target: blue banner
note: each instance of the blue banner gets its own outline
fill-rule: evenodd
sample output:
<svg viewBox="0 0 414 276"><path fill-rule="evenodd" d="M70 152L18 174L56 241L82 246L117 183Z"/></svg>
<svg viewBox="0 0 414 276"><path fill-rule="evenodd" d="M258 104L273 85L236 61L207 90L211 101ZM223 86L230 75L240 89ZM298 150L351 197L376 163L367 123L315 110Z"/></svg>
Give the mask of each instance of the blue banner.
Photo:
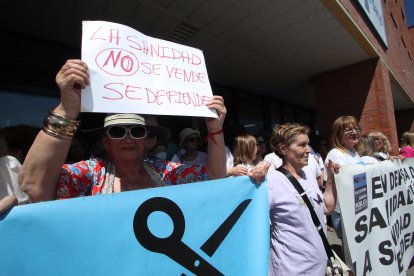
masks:
<svg viewBox="0 0 414 276"><path fill-rule="evenodd" d="M112 194L46 202L14 207L11 211L0 218L0 275L250 275L267 275L269 244L269 215L266 183L259 186L254 185L248 177L234 177L219 180Z"/></svg>

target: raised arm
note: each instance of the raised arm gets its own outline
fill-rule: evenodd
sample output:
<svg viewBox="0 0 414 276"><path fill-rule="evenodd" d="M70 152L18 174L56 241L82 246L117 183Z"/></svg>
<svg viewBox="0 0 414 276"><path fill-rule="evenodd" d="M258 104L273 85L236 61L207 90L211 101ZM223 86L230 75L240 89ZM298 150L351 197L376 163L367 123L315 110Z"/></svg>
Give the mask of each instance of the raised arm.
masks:
<svg viewBox="0 0 414 276"><path fill-rule="evenodd" d="M224 121L227 111L224 105L224 99L220 96L213 96L211 100L207 105L208 108L216 109L218 115L218 119L212 118L206 118L206 122L208 133L208 148L207 171L209 179L218 179L226 177L226 164L225 147L223 131L223 125Z"/></svg>
<svg viewBox="0 0 414 276"><path fill-rule="evenodd" d="M80 60L68 60L61 68L56 77L56 82L60 90L61 101L59 105L49 114L45 120L45 127L40 131L28 153L19 174L19 183L21 190L29 194L29 202L35 202L55 199L56 185L60 172L61 167L65 160L71 143L72 138L77 128L78 123L76 119L80 111L80 99L81 89L89 84L87 64Z"/></svg>

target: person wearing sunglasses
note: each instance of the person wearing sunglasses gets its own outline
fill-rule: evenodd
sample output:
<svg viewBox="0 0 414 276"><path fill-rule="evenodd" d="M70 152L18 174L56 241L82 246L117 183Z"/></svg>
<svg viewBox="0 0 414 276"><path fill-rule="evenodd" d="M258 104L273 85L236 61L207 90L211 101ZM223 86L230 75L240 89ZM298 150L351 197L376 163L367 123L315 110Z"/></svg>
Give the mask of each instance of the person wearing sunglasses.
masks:
<svg viewBox="0 0 414 276"><path fill-rule="evenodd" d="M365 164L356 150L356 146L360 140L361 130L358 120L353 116L339 116L334 122L332 128L331 140L332 148L328 153L325 162L325 166L328 166L329 162L335 163L339 166L342 166L350 164ZM340 208L339 201L337 201L335 208L331 215L332 223L338 238L342 239L341 213ZM334 181L333 177L330 181Z"/></svg>
<svg viewBox="0 0 414 276"><path fill-rule="evenodd" d="M94 158L69 165L64 162L72 140L79 126L78 116L80 112L81 102L81 89L89 85L89 74L87 64L79 59L67 60L57 74L56 81L60 91L60 104L45 117L43 129L39 133L30 149L19 175L19 182L21 189L29 195L30 202L44 201L59 198L67 198L140 189L173 184L177 184L222 178L226 176L223 124L227 112L222 96L213 96L206 106L217 111L218 118L206 118L206 123L208 134L208 161L206 166L188 166L163 160L154 161L146 159L149 151L155 144L158 138L150 136L151 127L146 125L144 118L137 114L111 114L105 118L104 127L101 138L106 153L105 158L100 159ZM250 175L258 183L263 181L267 170L263 167Z"/></svg>
<svg viewBox="0 0 414 276"><path fill-rule="evenodd" d="M204 152L198 150L201 141L200 132L191 128L186 128L181 131L179 135L180 141L179 145L181 149L174 155L171 161L174 162L179 162L188 165L201 165L207 163L207 154Z"/></svg>

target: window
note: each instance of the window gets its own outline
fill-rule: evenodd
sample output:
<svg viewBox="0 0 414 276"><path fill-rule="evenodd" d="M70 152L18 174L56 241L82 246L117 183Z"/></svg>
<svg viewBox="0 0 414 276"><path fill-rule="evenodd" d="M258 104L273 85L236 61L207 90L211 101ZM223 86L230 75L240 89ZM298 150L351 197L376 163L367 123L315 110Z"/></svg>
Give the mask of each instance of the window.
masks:
<svg viewBox="0 0 414 276"><path fill-rule="evenodd" d="M49 110L57 106L59 102L58 98L42 96L30 94L25 94L17 92L4 91L0 91L0 96L2 100L0 102L0 127L2 127L20 124L24 124L38 127L42 127L44 118L47 114ZM60 95L57 91L55 95Z"/></svg>
<svg viewBox="0 0 414 276"><path fill-rule="evenodd" d="M264 127L263 108L262 103L262 99L260 96L253 94L240 91L237 91L237 95L239 118L239 123L243 125L248 133L255 135L263 131Z"/></svg>
<svg viewBox="0 0 414 276"><path fill-rule="evenodd" d="M313 116L312 112L306 109L298 107L297 109L296 107L296 112L297 122L301 124L303 124L311 128L312 130L314 127Z"/></svg>
<svg viewBox="0 0 414 276"><path fill-rule="evenodd" d="M295 114L295 110L294 106L286 104L283 104L282 107L282 123L291 123L296 122Z"/></svg>
<svg viewBox="0 0 414 276"><path fill-rule="evenodd" d="M281 104L278 102L274 102L273 100L270 105L270 120L272 128L276 125L282 123L281 116Z"/></svg>

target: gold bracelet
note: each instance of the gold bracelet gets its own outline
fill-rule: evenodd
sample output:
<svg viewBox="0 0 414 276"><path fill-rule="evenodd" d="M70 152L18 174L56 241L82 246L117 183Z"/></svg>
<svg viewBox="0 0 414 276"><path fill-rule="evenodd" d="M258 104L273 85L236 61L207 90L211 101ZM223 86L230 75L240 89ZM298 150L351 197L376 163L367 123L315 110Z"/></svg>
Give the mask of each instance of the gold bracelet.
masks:
<svg viewBox="0 0 414 276"><path fill-rule="evenodd" d="M75 134L79 126L80 121L67 118L57 114L51 110L44 120L44 124L43 131L47 134L59 138L71 139Z"/></svg>

